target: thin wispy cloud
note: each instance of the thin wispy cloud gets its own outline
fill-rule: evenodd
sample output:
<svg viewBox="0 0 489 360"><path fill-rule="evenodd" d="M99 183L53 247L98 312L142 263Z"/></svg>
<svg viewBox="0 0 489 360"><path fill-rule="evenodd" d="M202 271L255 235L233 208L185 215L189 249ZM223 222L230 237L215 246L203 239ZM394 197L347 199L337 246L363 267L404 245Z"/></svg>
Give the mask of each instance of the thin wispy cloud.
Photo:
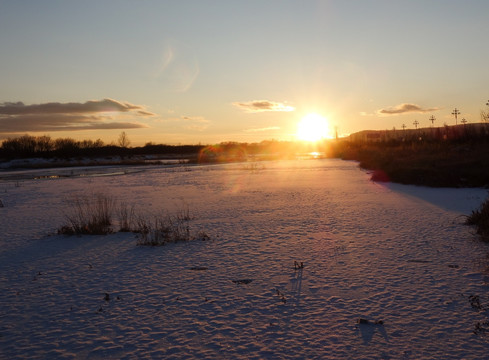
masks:
<svg viewBox="0 0 489 360"><path fill-rule="evenodd" d="M233 105L247 112L254 112L277 111L288 112L296 110L294 107L287 105L283 103L266 100L256 100L248 102L237 102L233 103Z"/></svg>
<svg viewBox="0 0 489 360"><path fill-rule="evenodd" d="M82 103L60 103L56 102L28 105L21 102L7 102L0 104L0 133L13 133L59 131L70 131L106 129L125 129L144 128L148 126L135 121L125 121L123 120L151 116L155 115L142 106L110 99L93 100Z"/></svg>
<svg viewBox="0 0 489 360"><path fill-rule="evenodd" d="M247 129L243 131L247 132L262 132L271 131L280 130L280 127L276 126L270 126L272 127L257 128L251 129Z"/></svg>
<svg viewBox="0 0 489 360"><path fill-rule="evenodd" d="M396 106L382 109L378 110L377 113L383 115L395 115L409 113L424 113L431 112L439 110L440 109L436 107L432 108L424 108L416 104L408 103L403 103Z"/></svg>
<svg viewBox="0 0 489 360"><path fill-rule="evenodd" d="M182 116L181 119L184 123L185 128L189 129L190 130L202 131L206 129L209 125L210 121L208 120L203 117L198 116L194 117L190 116Z"/></svg>

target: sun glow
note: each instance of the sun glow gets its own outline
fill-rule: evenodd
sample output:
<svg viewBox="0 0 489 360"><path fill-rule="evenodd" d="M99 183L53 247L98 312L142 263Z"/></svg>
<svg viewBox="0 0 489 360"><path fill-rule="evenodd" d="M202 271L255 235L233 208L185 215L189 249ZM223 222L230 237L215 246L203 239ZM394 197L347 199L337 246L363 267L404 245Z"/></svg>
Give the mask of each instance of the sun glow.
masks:
<svg viewBox="0 0 489 360"><path fill-rule="evenodd" d="M327 137L329 132L329 125L327 119L320 115L312 113L303 117L297 126L297 131L296 135L299 140L308 141L315 142L313 141L318 141Z"/></svg>

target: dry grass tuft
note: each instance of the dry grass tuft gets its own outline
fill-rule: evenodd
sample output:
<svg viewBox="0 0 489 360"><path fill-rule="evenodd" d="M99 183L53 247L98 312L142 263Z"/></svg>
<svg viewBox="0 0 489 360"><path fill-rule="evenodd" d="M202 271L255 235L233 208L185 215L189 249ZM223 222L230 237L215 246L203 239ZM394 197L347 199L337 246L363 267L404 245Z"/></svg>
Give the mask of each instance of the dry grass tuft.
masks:
<svg viewBox="0 0 489 360"><path fill-rule="evenodd" d="M112 232L112 215L115 204L115 200L111 197L97 192L90 197L84 197L76 196L68 200L69 208L65 216L67 223L57 231L61 234L79 234L100 235L107 234Z"/></svg>
<svg viewBox="0 0 489 360"><path fill-rule="evenodd" d="M139 234L137 244L147 246L162 246L167 244L191 240L189 222L188 218L184 218L179 216L162 215L160 216L154 216L149 220L143 217L137 217L137 225L135 231Z"/></svg>
<svg viewBox="0 0 489 360"><path fill-rule="evenodd" d="M475 225L477 229L477 232L484 240L489 241L489 199L486 199L481 205L479 209L472 211L471 215L467 217L465 224L470 225Z"/></svg>
<svg viewBox="0 0 489 360"><path fill-rule="evenodd" d="M209 236L203 231L198 232L195 236L191 236L190 222L193 218L187 204L173 215L163 213L156 215L143 215L136 214L135 207L124 202L117 204L113 197L98 193L88 197L82 197L78 196L68 199L69 209L65 215L66 223L58 229L58 234L71 235L104 235L114 232L112 219L114 212L118 218L119 232L133 232L137 234L137 245L150 246L160 246L170 243L182 242L192 240L210 240Z"/></svg>
<svg viewBox="0 0 489 360"><path fill-rule="evenodd" d="M124 232L129 232L133 231L133 228L135 220L135 209L134 205L130 205L124 202L123 201L117 209L117 214L119 222L120 227L119 231Z"/></svg>

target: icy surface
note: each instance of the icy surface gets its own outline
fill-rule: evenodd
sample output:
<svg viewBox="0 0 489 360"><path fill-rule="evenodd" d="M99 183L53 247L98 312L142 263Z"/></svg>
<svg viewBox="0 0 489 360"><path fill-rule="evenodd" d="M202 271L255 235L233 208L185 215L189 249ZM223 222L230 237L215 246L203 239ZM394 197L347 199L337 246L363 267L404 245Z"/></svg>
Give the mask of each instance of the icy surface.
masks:
<svg viewBox="0 0 489 360"><path fill-rule="evenodd" d="M115 176L0 181L0 276L0 358L70 359L75 358L269 359L382 359L481 359L489 352L488 271L488 246L477 239L472 228L463 225L463 215L478 207L488 193L482 189L439 189L375 183L355 163L336 160L263 162L256 166L241 164L168 168L154 167ZM138 212L149 214L163 210L174 211L187 205L193 217L191 228L205 231L212 240L181 243L154 248L136 246L135 234L119 233L107 236L67 237L53 234L63 223L69 197L102 192L135 206ZM303 269L294 269L294 261L305 264ZM369 324L357 324L358 319L368 320Z"/></svg>

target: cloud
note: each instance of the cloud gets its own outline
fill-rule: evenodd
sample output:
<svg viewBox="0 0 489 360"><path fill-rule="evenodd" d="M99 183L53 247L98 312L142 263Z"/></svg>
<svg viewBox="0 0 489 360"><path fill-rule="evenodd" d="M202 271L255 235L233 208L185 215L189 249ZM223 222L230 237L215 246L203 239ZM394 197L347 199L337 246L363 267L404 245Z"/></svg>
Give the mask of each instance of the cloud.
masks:
<svg viewBox="0 0 489 360"><path fill-rule="evenodd" d="M154 116L157 115L148 111L142 110L140 110L136 112L139 113L137 114L144 116Z"/></svg>
<svg viewBox="0 0 489 360"><path fill-rule="evenodd" d="M251 112L256 113L254 112L275 111L283 111L288 112L296 110L294 107L282 103L266 100L255 100L248 102L237 102L233 103L233 105L247 112Z"/></svg>
<svg viewBox="0 0 489 360"><path fill-rule="evenodd" d="M138 122L131 121L129 122L124 121L120 121L128 118L153 116L154 114L148 111L142 106L133 104L126 102L121 102L111 99L105 99L101 100L93 100L82 103L59 103L55 102L40 104L26 105L21 102L8 102L0 104L0 133L15 133L34 132L91 130L102 129L124 129L143 128L148 126ZM119 121L114 121L115 116Z"/></svg>
<svg viewBox="0 0 489 360"><path fill-rule="evenodd" d="M144 115L155 115L143 109L145 108L138 105L134 105L127 102L121 102L111 99L105 99L101 100L91 100L84 103L60 103L54 102L42 104L26 105L21 102L11 103L7 102L0 105L0 114L3 115L39 114L69 114L90 113L113 112L127 112L135 110Z"/></svg>
<svg viewBox="0 0 489 360"><path fill-rule="evenodd" d="M202 117L197 116L197 117L182 116L181 118L184 122L185 124L185 128L191 130L203 131L204 130L209 126L210 121Z"/></svg>
<svg viewBox="0 0 489 360"><path fill-rule="evenodd" d="M144 124L133 122L107 122L105 117L76 115L60 114L47 115L43 114L39 115L27 115L3 117L0 114L0 133L14 133L37 132L66 131L70 131L106 129L122 129L143 128L148 127Z"/></svg>
<svg viewBox="0 0 489 360"><path fill-rule="evenodd" d="M378 114L387 115L394 115L408 113L425 113L439 110L440 109L436 107L434 108L423 108L420 106L415 104L407 103L403 103L396 106L388 108L378 110L377 112Z"/></svg>
<svg viewBox="0 0 489 360"><path fill-rule="evenodd" d="M185 44L174 39L167 39L159 62L157 71L154 75L156 79L160 79L164 87L170 91L181 92L185 92L192 87L200 72L200 66L193 48Z"/></svg>
<svg viewBox="0 0 489 360"><path fill-rule="evenodd" d="M276 126L270 126L272 127L259 128L243 130L246 132L262 132L269 131L280 130L280 127Z"/></svg>

